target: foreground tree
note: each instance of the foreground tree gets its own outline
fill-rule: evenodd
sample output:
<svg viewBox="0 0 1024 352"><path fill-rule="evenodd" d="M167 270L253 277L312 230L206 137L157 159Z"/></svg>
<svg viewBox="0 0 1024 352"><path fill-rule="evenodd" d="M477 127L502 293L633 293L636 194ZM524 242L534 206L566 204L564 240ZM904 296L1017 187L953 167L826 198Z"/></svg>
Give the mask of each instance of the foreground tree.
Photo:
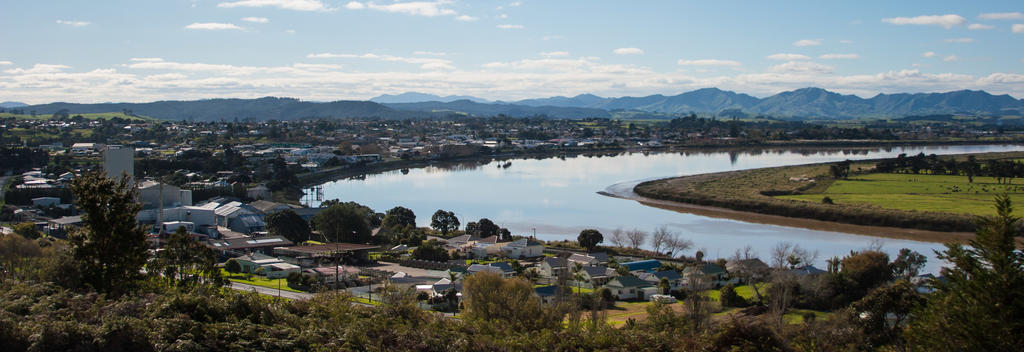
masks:
<svg viewBox="0 0 1024 352"><path fill-rule="evenodd" d="M535 295L533 285L526 280L516 279L503 279L497 274L485 271L467 277L464 281L463 297L466 309L463 315L463 319L474 321L495 323L503 327L508 327L515 331L539 331L545 329L557 330L561 325L564 312L557 308L541 304L540 298Z"/></svg>
<svg viewBox="0 0 1024 352"><path fill-rule="evenodd" d="M282 210L266 216L267 229L270 235L277 235L282 236L295 243L299 243L305 241L310 240L311 230L306 220L292 210Z"/></svg>
<svg viewBox="0 0 1024 352"><path fill-rule="evenodd" d="M191 238L183 226L170 236L165 247L157 253L155 257L147 266L149 273L162 275L171 285L185 289L208 286L217 287L223 286L226 280L222 277L218 267L215 253L206 246Z"/></svg>
<svg viewBox="0 0 1024 352"><path fill-rule="evenodd" d="M910 345L922 351L1018 351L1024 344L1024 254L1016 248L1015 238L1018 218L1012 215L1012 203L1007 195L996 196L996 216L979 219L976 239L969 241L969 246L952 243L946 245L947 249L938 255L939 259L946 260L954 265L950 268L944 268L942 274L946 280L932 280L931 284L937 290L928 297L926 306L915 314L909 328Z"/></svg>
<svg viewBox="0 0 1024 352"><path fill-rule="evenodd" d="M454 212L441 210L439 209L432 215L431 227L436 230L441 232L443 235L447 235L453 232L459 228L460 223Z"/></svg>
<svg viewBox="0 0 1024 352"><path fill-rule="evenodd" d="M598 231L594 229L586 229L581 231L577 238L579 245L587 249L588 252L592 252L603 240L603 235Z"/></svg>
<svg viewBox="0 0 1024 352"><path fill-rule="evenodd" d="M71 187L77 207L82 210L83 229L70 234L68 239L71 245L73 257L82 275L83 282L99 291L108 293L116 296L127 292L142 275L140 271L148 258L146 237L143 231L136 223L136 217L141 207L135 200L135 191L129 182L128 175L122 175L120 180L109 179L99 172L89 172L75 179Z"/></svg>

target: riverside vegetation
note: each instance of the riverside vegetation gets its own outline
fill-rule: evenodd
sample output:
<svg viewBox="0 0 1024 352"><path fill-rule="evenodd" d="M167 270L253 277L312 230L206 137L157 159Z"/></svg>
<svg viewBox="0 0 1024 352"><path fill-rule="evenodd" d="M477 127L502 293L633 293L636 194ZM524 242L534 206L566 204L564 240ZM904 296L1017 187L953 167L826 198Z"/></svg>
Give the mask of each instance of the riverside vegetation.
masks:
<svg viewBox="0 0 1024 352"><path fill-rule="evenodd" d="M995 194L1006 194L1014 200L1024 199L1024 185L1013 185L1013 178L1024 176L1024 167L1019 161L1024 153L1011 152L950 156L921 155L890 159L791 166L688 176L643 182L633 190L643 197L774 215L849 223L860 225L900 227L937 231L975 231L974 215L991 215L990 201Z"/></svg>

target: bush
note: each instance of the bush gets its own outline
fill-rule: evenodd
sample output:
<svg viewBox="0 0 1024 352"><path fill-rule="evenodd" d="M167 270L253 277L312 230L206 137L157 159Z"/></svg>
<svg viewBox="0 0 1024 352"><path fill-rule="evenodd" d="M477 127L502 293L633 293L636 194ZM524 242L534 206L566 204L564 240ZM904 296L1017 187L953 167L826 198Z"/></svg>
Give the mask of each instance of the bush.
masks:
<svg viewBox="0 0 1024 352"><path fill-rule="evenodd" d="M723 307L745 307L749 304L745 299L737 294L735 290L735 286L732 284L728 284L720 289L720 302Z"/></svg>

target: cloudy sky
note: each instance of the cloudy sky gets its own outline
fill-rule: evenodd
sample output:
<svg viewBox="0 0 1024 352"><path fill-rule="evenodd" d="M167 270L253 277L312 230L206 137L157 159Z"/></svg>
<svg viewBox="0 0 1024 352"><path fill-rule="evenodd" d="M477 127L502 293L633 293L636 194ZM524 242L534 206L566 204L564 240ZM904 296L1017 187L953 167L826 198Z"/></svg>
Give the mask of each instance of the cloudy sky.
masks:
<svg viewBox="0 0 1024 352"><path fill-rule="evenodd" d="M442 95L455 94L505 100L588 93L606 96L673 94L705 87L718 87L761 97L810 85L866 98L881 92L938 92L974 88L1024 99L1024 3L1018 1L765 1L653 1L543 0L501 1L473 0L406 1L266 0L56 1L6 1L0 7L0 101L140 102L153 100L234 97L286 96L309 100L367 99L377 95L415 91Z"/></svg>

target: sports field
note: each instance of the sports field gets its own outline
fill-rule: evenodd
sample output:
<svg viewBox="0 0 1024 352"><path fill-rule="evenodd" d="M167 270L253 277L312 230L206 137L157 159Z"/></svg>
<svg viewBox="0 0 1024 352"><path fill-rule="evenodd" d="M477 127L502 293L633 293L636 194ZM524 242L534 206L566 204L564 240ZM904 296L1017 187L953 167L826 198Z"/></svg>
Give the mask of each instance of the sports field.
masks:
<svg viewBox="0 0 1024 352"><path fill-rule="evenodd" d="M982 215L994 215L993 199L996 194L1008 193L1016 205L1024 204L1024 180L1014 180L1010 183L999 184L994 177L975 177L972 183L964 176L912 174L874 173L852 177L848 180L837 180L822 193L781 196L777 198L819 202L827 195L835 204L850 204L869 205L890 209L928 211Z"/></svg>

